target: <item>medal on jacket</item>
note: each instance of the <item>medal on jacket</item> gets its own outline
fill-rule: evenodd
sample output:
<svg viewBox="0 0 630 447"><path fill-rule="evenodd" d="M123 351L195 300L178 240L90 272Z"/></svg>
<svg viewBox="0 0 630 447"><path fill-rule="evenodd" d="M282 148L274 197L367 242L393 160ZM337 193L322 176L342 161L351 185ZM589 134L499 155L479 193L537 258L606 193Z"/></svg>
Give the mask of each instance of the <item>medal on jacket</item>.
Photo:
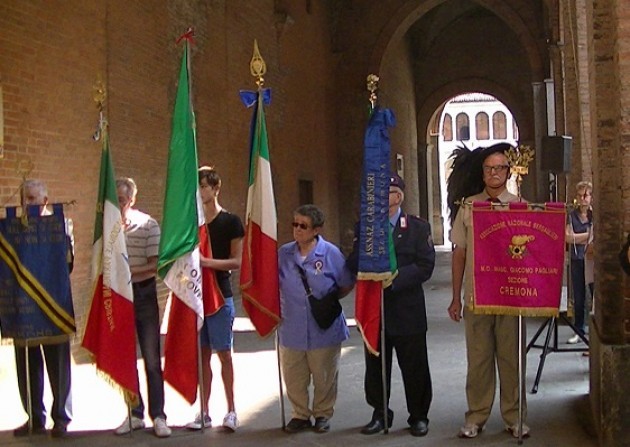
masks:
<svg viewBox="0 0 630 447"><path fill-rule="evenodd" d="M400 225L402 229L406 229L407 227L407 221L405 216L401 216L400 219Z"/></svg>
<svg viewBox="0 0 630 447"><path fill-rule="evenodd" d="M316 275L322 272L323 264L324 263L320 260L316 260L314 266L315 264L316 271L315 273Z"/></svg>

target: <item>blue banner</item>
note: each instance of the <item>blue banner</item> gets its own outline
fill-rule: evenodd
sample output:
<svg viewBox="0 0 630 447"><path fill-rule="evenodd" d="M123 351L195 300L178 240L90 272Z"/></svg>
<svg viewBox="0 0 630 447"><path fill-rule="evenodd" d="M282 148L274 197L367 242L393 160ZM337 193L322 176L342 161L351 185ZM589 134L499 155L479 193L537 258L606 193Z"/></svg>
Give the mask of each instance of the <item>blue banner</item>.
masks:
<svg viewBox="0 0 630 447"><path fill-rule="evenodd" d="M358 279L367 280L385 280L390 278L392 273L392 266L390 260L389 237L390 237L388 212L389 208L390 162L390 141L387 127L395 126L395 117L390 109L375 108L371 116L365 133L363 175L361 187L360 219L359 230L359 254Z"/></svg>
<svg viewBox="0 0 630 447"><path fill-rule="evenodd" d="M27 212L28 218L16 217L16 208L7 208L7 217L0 220L0 326L3 337L46 343L75 332L75 324L69 275L68 254L71 249L67 233L62 204L55 204L51 215L39 216L40 206L29 206Z"/></svg>

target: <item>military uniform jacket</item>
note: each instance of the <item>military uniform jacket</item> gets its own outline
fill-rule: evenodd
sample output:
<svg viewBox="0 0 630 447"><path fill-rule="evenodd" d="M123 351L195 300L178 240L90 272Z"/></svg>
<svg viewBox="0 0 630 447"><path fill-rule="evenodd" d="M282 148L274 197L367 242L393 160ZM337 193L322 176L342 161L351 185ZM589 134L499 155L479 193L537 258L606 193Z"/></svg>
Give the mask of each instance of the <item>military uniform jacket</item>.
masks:
<svg viewBox="0 0 630 447"><path fill-rule="evenodd" d="M394 228L393 237L398 267L398 273L391 286L384 290L385 322L385 330L388 335L405 335L426 332L427 328L425 297L422 284L431 277L435 263L435 252L428 222L416 216L408 215L402 212Z"/></svg>
<svg viewBox="0 0 630 447"><path fill-rule="evenodd" d="M415 334L427 331L425 296L422 284L431 277L435 263L435 252L431 236L430 225L424 219L401 212L400 216L393 231L393 237L398 269L398 273L391 286L385 289L384 294L385 318L385 329L387 334L394 336ZM355 274L358 269L358 238L355 238L353 251L348 260L349 267Z"/></svg>

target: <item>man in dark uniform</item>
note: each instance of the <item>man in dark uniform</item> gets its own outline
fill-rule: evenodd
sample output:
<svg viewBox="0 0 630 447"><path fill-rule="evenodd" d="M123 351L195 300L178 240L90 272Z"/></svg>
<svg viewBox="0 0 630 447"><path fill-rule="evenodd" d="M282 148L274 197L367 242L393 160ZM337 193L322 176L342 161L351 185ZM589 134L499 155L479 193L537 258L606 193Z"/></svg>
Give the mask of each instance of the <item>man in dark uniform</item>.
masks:
<svg viewBox="0 0 630 447"><path fill-rule="evenodd" d="M407 420L412 436L425 436L428 432L428 413L432 397L432 387L427 354L426 339L427 324L424 292L421 284L431 277L435 262L435 253L428 222L418 217L406 214L401 208L404 197L404 181L394 173L390 178L389 203L389 219L392 231L398 268L398 273L391 286L384 290L384 315L380 321L385 324L385 344L380 341L379 351L384 352L386 366L387 400L390 396L391 384L392 350L395 349L403 380L409 416ZM360 432L367 435L378 433L385 429L381 358L372 354L365 348L366 367L365 380L365 391L367 403L374 408L371 420ZM358 237L355 237L353 251L348 259L349 268L356 273L358 269ZM392 424L393 414L388 405L388 428Z"/></svg>

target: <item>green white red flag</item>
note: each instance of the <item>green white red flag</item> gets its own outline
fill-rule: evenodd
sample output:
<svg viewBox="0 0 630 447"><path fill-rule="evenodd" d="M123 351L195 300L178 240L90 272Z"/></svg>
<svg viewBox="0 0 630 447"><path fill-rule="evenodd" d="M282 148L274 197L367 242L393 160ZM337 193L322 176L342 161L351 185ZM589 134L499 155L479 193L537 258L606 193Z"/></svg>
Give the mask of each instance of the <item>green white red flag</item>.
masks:
<svg viewBox="0 0 630 447"><path fill-rule="evenodd" d="M277 219L269 153L269 145L263 104L270 102L270 89L262 89L257 92L240 91L242 101L249 107L254 106L250 144L250 161L245 234L243 248L240 281L244 308L259 335L267 336L276 328L280 320L280 310L277 249Z"/></svg>
<svg viewBox="0 0 630 447"><path fill-rule="evenodd" d="M197 154L194 113L191 100L190 83L189 50L187 41L182 60L175 103L169 152L161 238L159 250L158 273L171 291L171 304L165 346L164 378L170 384L191 404L195 401L198 382L197 355L198 332L203 323L203 311L199 242L199 227L204 224L204 216L198 189Z"/></svg>
<svg viewBox="0 0 630 447"><path fill-rule="evenodd" d="M92 256L93 297L82 344L92 355L98 371L111 383L122 390L127 402L133 405L137 402L139 392L137 374L135 317L133 303L133 293L126 245L117 195L114 172L109 147L109 139L106 130L103 136L103 143Z"/></svg>

